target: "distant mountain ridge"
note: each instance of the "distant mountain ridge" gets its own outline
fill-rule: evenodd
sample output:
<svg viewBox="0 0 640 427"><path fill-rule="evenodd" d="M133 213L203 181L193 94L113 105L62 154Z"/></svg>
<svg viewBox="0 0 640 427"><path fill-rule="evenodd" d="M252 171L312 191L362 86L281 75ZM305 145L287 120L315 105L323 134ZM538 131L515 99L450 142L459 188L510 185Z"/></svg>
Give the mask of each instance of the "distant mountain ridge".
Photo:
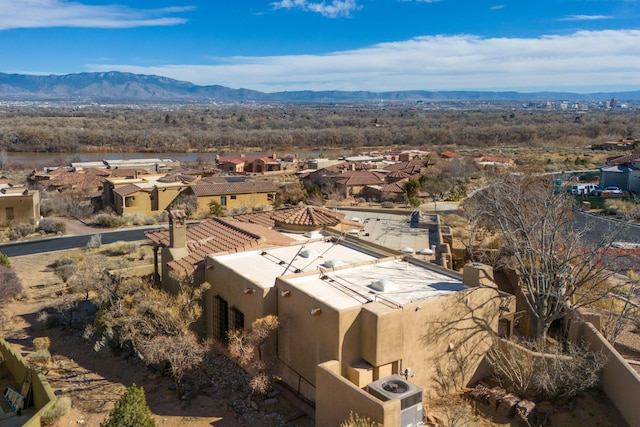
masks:
<svg viewBox="0 0 640 427"><path fill-rule="evenodd" d="M578 101L605 101L616 97L620 102L640 100L640 91L616 92L607 92L584 94L565 92L546 92L524 93L509 91L500 92L484 91L400 91L382 92L360 91L291 91L268 93L247 89L234 89L218 85L202 86L161 76L136 74L113 71L58 75L32 75L0 73L0 100L56 101L139 102L261 102L303 103L324 102L330 103L386 101L390 102L413 101L555 101L559 100Z"/></svg>

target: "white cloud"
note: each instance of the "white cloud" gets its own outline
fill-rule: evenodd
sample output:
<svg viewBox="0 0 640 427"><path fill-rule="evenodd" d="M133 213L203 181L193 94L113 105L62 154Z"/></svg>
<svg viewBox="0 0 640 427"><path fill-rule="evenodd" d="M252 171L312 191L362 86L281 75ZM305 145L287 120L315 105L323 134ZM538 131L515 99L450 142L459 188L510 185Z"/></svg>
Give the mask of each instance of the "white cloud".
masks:
<svg viewBox="0 0 640 427"><path fill-rule="evenodd" d="M600 20L613 19L613 17L612 16L602 15L568 15L563 18L559 19L562 21L587 21Z"/></svg>
<svg viewBox="0 0 640 427"><path fill-rule="evenodd" d="M361 8L362 7L357 5L356 0L333 0L328 4L324 1L319 3L306 0L281 0L270 4L276 9L300 9L307 11L318 13L326 17L333 18L349 16L352 12Z"/></svg>
<svg viewBox="0 0 640 427"><path fill-rule="evenodd" d="M492 6L488 9L491 10L499 10L505 8L505 5L494 5L496 6Z"/></svg>
<svg viewBox="0 0 640 427"><path fill-rule="evenodd" d="M171 7L156 9L133 9L129 7L116 5L102 6L85 5L81 3L64 0L0 0L0 30L18 28L73 27L108 28L125 28L145 26L169 26L185 23L187 19L176 17L170 17L169 15L195 9L191 7Z"/></svg>
<svg viewBox="0 0 640 427"><path fill-rule="evenodd" d="M373 91L404 90L564 90L568 88L594 88L608 86L640 88L640 30L581 31L568 35L552 35L535 38L484 38L471 35L437 36L425 36L397 42L382 43L358 50L334 52L322 55L302 55L216 58L213 65L170 65L147 67L112 64L87 66L92 71L118 70L146 74L156 74L204 85L218 84L234 88L246 88L270 92L286 90L369 90Z"/></svg>

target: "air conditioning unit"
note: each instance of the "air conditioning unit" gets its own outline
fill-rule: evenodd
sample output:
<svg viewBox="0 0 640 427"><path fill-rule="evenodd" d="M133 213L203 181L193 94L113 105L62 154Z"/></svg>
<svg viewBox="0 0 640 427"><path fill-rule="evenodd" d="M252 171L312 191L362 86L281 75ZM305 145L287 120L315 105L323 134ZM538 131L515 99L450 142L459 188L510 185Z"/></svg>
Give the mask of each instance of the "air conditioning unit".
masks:
<svg viewBox="0 0 640 427"><path fill-rule="evenodd" d="M414 427L423 425L423 389L409 382L399 375L393 375L374 381L367 386L367 391L372 395L383 401L394 399L399 399L401 403L401 427Z"/></svg>

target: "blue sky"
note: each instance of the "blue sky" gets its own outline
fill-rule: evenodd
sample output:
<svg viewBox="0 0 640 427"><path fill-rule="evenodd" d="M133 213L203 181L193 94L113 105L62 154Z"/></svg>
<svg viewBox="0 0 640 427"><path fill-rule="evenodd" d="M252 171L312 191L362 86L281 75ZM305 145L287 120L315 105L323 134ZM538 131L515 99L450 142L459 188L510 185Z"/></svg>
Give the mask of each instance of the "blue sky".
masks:
<svg viewBox="0 0 640 427"><path fill-rule="evenodd" d="M202 85L218 85L271 92L289 90L515 90L523 92L545 90L585 92L640 89L640 0L313 0L285 0L265 1L243 0L146 1L102 0L0 0L0 73L57 74L113 70L165 76Z"/></svg>

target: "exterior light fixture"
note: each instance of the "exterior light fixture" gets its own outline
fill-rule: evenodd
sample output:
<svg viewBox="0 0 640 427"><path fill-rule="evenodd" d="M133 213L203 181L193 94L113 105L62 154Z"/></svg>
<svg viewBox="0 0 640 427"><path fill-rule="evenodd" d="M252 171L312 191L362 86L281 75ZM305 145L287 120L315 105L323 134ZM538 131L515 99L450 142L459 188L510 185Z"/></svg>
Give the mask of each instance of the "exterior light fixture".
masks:
<svg viewBox="0 0 640 427"><path fill-rule="evenodd" d="M255 293L255 290L251 288L248 287L243 290L243 293L249 295Z"/></svg>
<svg viewBox="0 0 640 427"><path fill-rule="evenodd" d="M284 290L282 291L281 291L280 295L282 296L280 297L285 297L285 298L290 296L291 293L290 290Z"/></svg>
<svg viewBox="0 0 640 427"><path fill-rule="evenodd" d="M321 308L317 307L316 307L312 309L311 310L310 312L311 316L317 316L321 314Z"/></svg>

